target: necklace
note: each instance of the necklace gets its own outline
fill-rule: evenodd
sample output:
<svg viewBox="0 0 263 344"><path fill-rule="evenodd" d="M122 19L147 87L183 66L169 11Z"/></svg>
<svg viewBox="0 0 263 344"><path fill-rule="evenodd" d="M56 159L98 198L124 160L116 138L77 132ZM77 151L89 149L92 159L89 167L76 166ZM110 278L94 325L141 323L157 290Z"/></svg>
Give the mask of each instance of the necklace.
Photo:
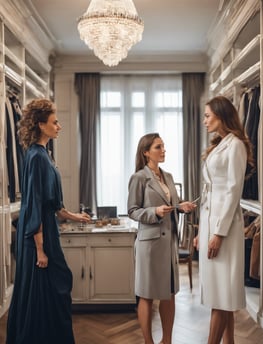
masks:
<svg viewBox="0 0 263 344"><path fill-rule="evenodd" d="M169 189L165 183L161 172L159 169L159 174L158 174L153 170L151 168L152 173L154 177L160 184L160 185L162 188L168 200L170 200L170 193Z"/></svg>
<svg viewBox="0 0 263 344"><path fill-rule="evenodd" d="M163 182L163 180L161 172L159 170L159 173L157 173L153 170L151 169L153 175L159 182Z"/></svg>

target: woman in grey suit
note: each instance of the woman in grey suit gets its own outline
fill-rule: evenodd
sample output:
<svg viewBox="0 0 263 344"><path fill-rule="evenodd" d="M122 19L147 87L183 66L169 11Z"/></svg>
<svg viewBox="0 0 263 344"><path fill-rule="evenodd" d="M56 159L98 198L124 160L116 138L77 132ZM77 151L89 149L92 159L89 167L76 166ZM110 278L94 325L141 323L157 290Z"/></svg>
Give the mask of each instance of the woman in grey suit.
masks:
<svg viewBox="0 0 263 344"><path fill-rule="evenodd" d="M183 212L190 212L197 206L190 202L184 202L179 205L179 201L172 175L159 168L159 163L164 162L165 158L165 151L164 144L158 133L152 133L144 136L140 139L137 149L136 160L136 171L131 177L129 183L128 210L129 217L134 220L139 222L137 238L135 244L135 254L136 258L135 267L135 293L139 297L138 312L138 318L146 344L153 344L151 327L152 319L152 304L154 299L160 300L159 309L163 332L162 344L171 344L172 332L175 310L175 301L174 295L179 291L178 262L177 214L177 208Z"/></svg>

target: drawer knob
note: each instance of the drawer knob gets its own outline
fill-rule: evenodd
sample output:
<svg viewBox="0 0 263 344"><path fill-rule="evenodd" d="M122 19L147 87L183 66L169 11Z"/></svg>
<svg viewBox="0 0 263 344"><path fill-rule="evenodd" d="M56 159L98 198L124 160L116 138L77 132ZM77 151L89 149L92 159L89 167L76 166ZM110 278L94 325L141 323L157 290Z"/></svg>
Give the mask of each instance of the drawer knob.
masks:
<svg viewBox="0 0 263 344"><path fill-rule="evenodd" d="M111 242L112 241L110 237L108 240L108 242Z"/></svg>
<svg viewBox="0 0 263 344"><path fill-rule="evenodd" d="M67 239L67 243L70 243L72 241L69 239Z"/></svg>

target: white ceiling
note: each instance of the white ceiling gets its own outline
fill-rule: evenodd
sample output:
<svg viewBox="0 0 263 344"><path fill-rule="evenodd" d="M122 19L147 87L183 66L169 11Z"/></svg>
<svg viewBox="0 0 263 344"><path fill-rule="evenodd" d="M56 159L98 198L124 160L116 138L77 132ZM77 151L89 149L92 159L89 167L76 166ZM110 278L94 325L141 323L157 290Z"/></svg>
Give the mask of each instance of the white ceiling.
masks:
<svg viewBox="0 0 263 344"><path fill-rule="evenodd" d="M144 29L142 41L135 45L131 50L129 54L140 55L156 54L161 55L181 53L201 53L206 51L207 45L207 35L213 24L214 19L223 4L224 0L134 0L134 4L137 10L139 16L144 22ZM25 3L29 6L35 20L41 23L42 28L52 39L57 53L62 54L72 54L76 55L91 54L92 52L79 37L77 29L77 19L85 12L91 0L25 0Z"/></svg>

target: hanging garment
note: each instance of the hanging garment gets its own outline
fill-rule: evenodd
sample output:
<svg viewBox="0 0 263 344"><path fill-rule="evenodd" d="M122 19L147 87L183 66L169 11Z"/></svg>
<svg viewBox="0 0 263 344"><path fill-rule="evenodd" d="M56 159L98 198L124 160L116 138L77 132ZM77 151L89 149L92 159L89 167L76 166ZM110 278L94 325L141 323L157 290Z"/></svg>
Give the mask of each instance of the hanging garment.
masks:
<svg viewBox="0 0 263 344"><path fill-rule="evenodd" d="M246 119L248 111L249 105L249 95L248 91L247 91L243 93L241 97L239 106L238 111L240 120L243 127L245 126Z"/></svg>
<svg viewBox="0 0 263 344"><path fill-rule="evenodd" d="M250 265L250 277L254 278L259 280L260 278L260 227L256 232L253 238L251 250Z"/></svg>
<svg viewBox="0 0 263 344"><path fill-rule="evenodd" d="M251 177L245 181L242 196L245 200L246 199L258 200L258 165L257 161L258 157L257 158L258 152L258 131L260 115L260 109L259 105L260 95L260 88L259 86L253 89L252 95L249 106L249 110L246 121L245 126L245 130L252 144L253 148L253 154L255 165L255 171Z"/></svg>
<svg viewBox="0 0 263 344"><path fill-rule="evenodd" d="M24 159L24 152L22 147L20 143L19 144L18 132L17 134L18 123L21 119L22 115L21 107L17 98L13 96L10 100L12 108L14 119L15 129L16 127L15 134L16 150L17 158L18 180L19 178L19 188L21 191L21 185L23 169ZM16 194L17 198L20 198L18 194Z"/></svg>
<svg viewBox="0 0 263 344"><path fill-rule="evenodd" d="M245 215L245 220L247 217L247 223L244 229L245 237L245 246L244 244L245 252L245 267L244 271L245 283L246 286L251 287L260 288L260 281L258 277L260 272L258 271L259 267L258 262L259 264L258 256L259 258L258 243L257 236L254 242L255 235L260 229L260 216L255 217L255 215ZM252 252L253 249L253 254Z"/></svg>
<svg viewBox="0 0 263 344"><path fill-rule="evenodd" d="M6 145L6 154L8 169L8 179L9 177L8 190L11 203L16 201L16 195L20 194L19 180L18 171L17 160L16 141L15 136L16 138L16 127L14 121L14 117L12 107L9 99L7 96L6 101L6 124L7 128Z"/></svg>
<svg viewBox="0 0 263 344"><path fill-rule="evenodd" d="M8 194L6 188L8 184L7 164L6 155L6 139L7 135L6 130L7 132L6 125L6 116L1 114L0 117L0 190L3 190L0 194L0 205L7 204L9 203Z"/></svg>

